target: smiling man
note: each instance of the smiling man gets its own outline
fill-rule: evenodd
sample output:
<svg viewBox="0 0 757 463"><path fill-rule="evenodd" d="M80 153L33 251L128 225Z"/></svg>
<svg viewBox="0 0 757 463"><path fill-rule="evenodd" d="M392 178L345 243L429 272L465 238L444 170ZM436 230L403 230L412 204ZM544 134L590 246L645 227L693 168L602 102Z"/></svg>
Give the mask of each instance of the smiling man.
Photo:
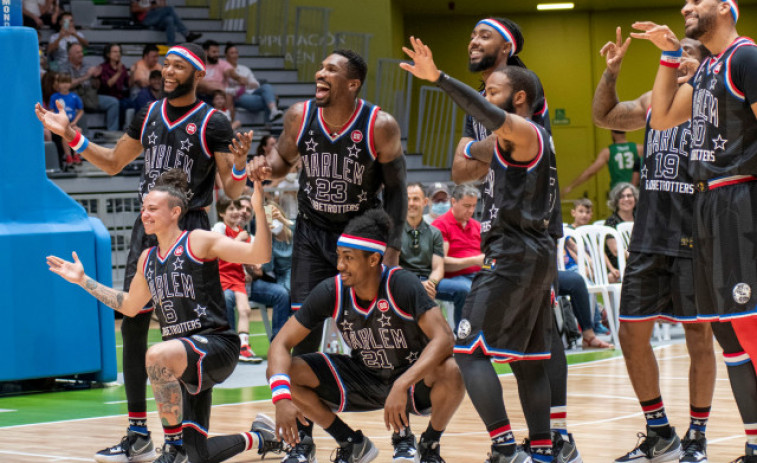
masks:
<svg viewBox="0 0 757 463"><path fill-rule="evenodd" d="M204 52L198 45L188 43L170 48L166 55L162 72L164 98L142 108L114 148L106 148L89 142L85 136L71 126L61 106L57 114L36 105L37 116L46 128L59 135L76 151L88 161L110 175L116 175L143 152L145 161L139 185L140 201L149 193L162 173L171 168L180 168L187 174L189 183L189 209L179 222L182 229L211 229L205 207L211 204L216 170L222 179L225 193L232 198L238 197L246 183L245 169L246 155L251 143L252 132L238 135L238 140L234 140L230 123L224 115L196 98L196 87L205 74ZM147 429L145 389L147 378L145 359L151 307L132 317L125 318L122 324L124 377L129 413L129 424L127 435L116 445L100 451L94 456L98 462L127 463L131 461L147 461L156 455ZM156 244L155 237L146 234L140 215L134 223L125 273L124 290L128 291L132 280L137 272L137 262L142 251Z"/></svg>
<svg viewBox="0 0 757 463"><path fill-rule="evenodd" d="M382 264L390 228L390 219L382 210L372 210L349 222L337 244L339 276L321 282L274 339L269 352L268 375L276 408L276 428L280 437L292 446L283 463L315 462L315 446L312 436L312 424L307 424L303 415L325 429L339 444L333 463L366 463L377 457L378 449L361 431L351 429L334 412L383 410L387 429L393 428L394 462L443 463L439 451L439 439L464 395L463 380L452 357L453 335L440 310L416 276L400 268L390 268ZM345 341L352 348L351 355L314 353L292 358L290 350L329 317L333 317ZM408 415L411 411L417 414L430 414L430 422L417 447L409 426Z"/></svg>
<svg viewBox="0 0 757 463"><path fill-rule="evenodd" d="M399 126L393 117L376 106L358 97L367 73L367 65L361 56L350 50L336 50L324 59L320 70L315 73L316 89L315 98L292 106L284 116L284 129L271 153L251 159L248 171L252 180L284 177L301 159L303 168L299 178L300 188L298 195L299 211L295 232L292 259L291 300L293 310L297 310L317 283L337 275L337 239L349 221L369 210L383 208L391 217L392 225L384 261L390 266L398 265L407 204L405 160L402 149ZM296 355L316 351L320 341L320 329L313 329L312 334L295 350Z"/></svg>

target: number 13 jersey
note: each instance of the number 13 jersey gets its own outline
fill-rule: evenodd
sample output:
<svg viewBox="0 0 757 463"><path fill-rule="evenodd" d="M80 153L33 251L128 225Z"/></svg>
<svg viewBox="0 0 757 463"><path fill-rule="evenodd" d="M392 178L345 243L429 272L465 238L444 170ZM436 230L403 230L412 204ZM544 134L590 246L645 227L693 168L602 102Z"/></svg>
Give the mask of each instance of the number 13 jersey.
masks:
<svg viewBox="0 0 757 463"><path fill-rule="evenodd" d="M382 172L377 159L374 136L374 127L379 107L360 99L352 116L339 132L330 133L323 117L323 108L317 107L314 100L305 101L303 116L297 136L297 145L302 161L302 170L300 174L298 200L299 211L318 227L335 232L341 232L349 220L369 210L381 207L377 194L383 183Z"/></svg>

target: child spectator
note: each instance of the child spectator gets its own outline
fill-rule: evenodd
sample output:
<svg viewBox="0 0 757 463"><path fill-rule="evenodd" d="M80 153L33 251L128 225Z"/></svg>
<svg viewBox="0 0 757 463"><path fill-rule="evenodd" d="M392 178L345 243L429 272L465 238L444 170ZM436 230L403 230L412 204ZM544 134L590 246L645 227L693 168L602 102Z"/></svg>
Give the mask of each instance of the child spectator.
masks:
<svg viewBox="0 0 757 463"><path fill-rule="evenodd" d="M56 112L65 111L73 129L80 130L77 125L83 114L83 105L82 101L78 95L71 92L72 78L70 74L66 73L58 74L57 83L57 92L52 95L50 99L50 105ZM59 141L55 144L64 148L58 153L61 157L61 169L66 170L71 169L74 164L79 165L82 161L80 155L75 153L72 156L72 151L68 144ZM56 134L52 136L61 139Z"/></svg>
<svg viewBox="0 0 757 463"><path fill-rule="evenodd" d="M239 361L254 363L261 363L263 359L255 355L249 344L249 326L251 311L248 300L245 283L245 274L242 264L230 263L219 259L219 271L221 284L224 291L228 319L230 325L234 326L234 309L235 305L239 314L237 329L241 343ZM250 235L240 225L240 203L222 195L216 205L219 218L223 220L214 225L212 230L234 239L247 242L251 241Z"/></svg>
<svg viewBox="0 0 757 463"><path fill-rule="evenodd" d="M587 198L581 198L574 201L571 211L571 215L574 220L570 227L574 229L586 225L590 224L593 216L593 204L591 200ZM577 271L578 265L576 243L572 238L568 238L565 243L565 253L564 258L565 266L565 270Z"/></svg>
<svg viewBox="0 0 757 463"><path fill-rule="evenodd" d="M225 92L221 90L214 90L212 93L213 98L212 100L212 104L215 109L222 113L228 118L231 123L232 129L235 130L242 126L240 120L232 120L232 115L230 110L226 106L227 101L227 97Z"/></svg>

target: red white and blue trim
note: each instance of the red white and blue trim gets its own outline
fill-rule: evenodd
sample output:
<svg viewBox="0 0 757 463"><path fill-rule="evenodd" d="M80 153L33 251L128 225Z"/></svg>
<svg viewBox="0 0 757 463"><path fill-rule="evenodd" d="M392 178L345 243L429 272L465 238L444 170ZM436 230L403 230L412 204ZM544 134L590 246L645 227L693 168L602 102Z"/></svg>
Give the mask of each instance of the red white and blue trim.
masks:
<svg viewBox="0 0 757 463"><path fill-rule="evenodd" d="M746 432L747 437L757 437L757 423L745 423L744 425L745 429L745 434Z"/></svg>
<svg viewBox="0 0 757 463"><path fill-rule="evenodd" d="M188 428L192 429L206 437L208 436L208 430L197 423L196 423L192 421L183 421L182 426L181 424L182 430Z"/></svg>
<svg viewBox="0 0 757 463"><path fill-rule="evenodd" d="M326 362L331 372L334 377L339 391L340 397L340 402L335 412L343 412L346 406L346 390L343 382L328 354L326 354L319 352Z"/></svg>
<svg viewBox="0 0 757 463"><path fill-rule="evenodd" d="M518 352L510 350L493 348L488 346L485 340L483 333L479 333L477 337L467 345L457 345L453 348L454 353L465 354L473 354L478 348L486 355L492 357L493 361L500 363L506 363L519 360L546 360L550 358L551 352L527 353Z"/></svg>
<svg viewBox="0 0 757 463"><path fill-rule="evenodd" d="M350 235L342 234L337 241L337 246L338 246L362 250L370 252L376 252L383 256L386 250L387 244L384 242L367 238L354 236Z"/></svg>
<svg viewBox="0 0 757 463"><path fill-rule="evenodd" d="M202 363L207 353L197 347L197 346L191 339L186 337L183 337L178 339L186 343L191 347L193 351L199 355L196 365L197 371L198 383L196 388L194 392L191 391L189 385L183 382L189 394L193 395L197 395L202 389ZM205 429L205 433L207 436L207 432ZM184 422L187 423L192 423L190 422Z"/></svg>
<svg viewBox="0 0 757 463"><path fill-rule="evenodd" d="M196 55L188 49L182 46L173 46L166 54L166 56L171 55L175 55L180 57L184 59L190 63L195 69L202 71L206 70L204 62Z"/></svg>
<svg viewBox="0 0 757 463"><path fill-rule="evenodd" d="M723 355L726 366L736 366L748 363L752 360L747 352L729 353L725 353L724 351Z"/></svg>
<svg viewBox="0 0 757 463"><path fill-rule="evenodd" d="M309 100L304 103L303 114L297 134L297 144L299 144L301 140L304 133L305 133L307 124L306 123L309 118L309 114L313 104L313 100Z"/></svg>
<svg viewBox="0 0 757 463"><path fill-rule="evenodd" d="M154 109L158 104L160 100L158 100L154 102L150 104L150 105L143 121L140 133L140 141L144 136L145 130L147 126L147 123Z"/></svg>
<svg viewBox="0 0 757 463"><path fill-rule="evenodd" d="M506 169L510 167L521 168L525 168L529 172L536 168L536 167L544 156L544 141L541 133L534 122L528 121L536 132L538 143L538 153L534 159L527 164L519 164L508 161L500 150L499 143L495 143L494 154L499 164Z"/></svg>
<svg viewBox="0 0 757 463"><path fill-rule="evenodd" d="M734 175L730 176L720 177L712 179L707 182L709 189L714 189L726 186L755 181L757 180L757 176L747 175Z"/></svg>
<svg viewBox="0 0 757 463"><path fill-rule="evenodd" d="M513 35L509 29L503 24L495 19L491 18L487 18L478 22L476 27L483 24L493 28L502 35L506 42L511 43L512 45L509 56L512 56L518 53L517 46Z"/></svg>
<svg viewBox="0 0 757 463"><path fill-rule="evenodd" d="M350 131L362 110L364 106L364 100L359 99L355 110L346 124L333 136L328 129L328 126L323 116L323 108L318 107L316 117L319 125L323 133L331 142L335 142Z"/></svg>
<svg viewBox="0 0 757 463"><path fill-rule="evenodd" d="M754 42L747 38L742 37L737 40L737 44L732 51L725 62L726 72L724 82L725 80L726 87L729 93L740 101L745 101L745 95L735 84L732 78L731 66L731 62L737 50L744 46L756 46Z"/></svg>
<svg viewBox="0 0 757 463"><path fill-rule="evenodd" d="M682 60L683 51L682 47L677 50L673 51L662 51L661 57L660 64L667 67L674 68L679 68Z"/></svg>
<svg viewBox="0 0 757 463"><path fill-rule="evenodd" d="M332 312L332 317L336 323L338 321L341 314L342 302L342 298L343 284L339 275L335 275L335 290L336 294L333 313Z"/></svg>
<svg viewBox="0 0 757 463"><path fill-rule="evenodd" d="M269 379L269 383L272 393L272 401L274 404L280 400L292 400L290 388L291 384L289 376L284 374L275 374Z"/></svg>
<svg viewBox="0 0 757 463"><path fill-rule="evenodd" d="M189 257L190 259L196 263L200 264L214 260L215 259L203 259L199 257L198 257L192 252L190 242L189 232L186 231L183 233L187 234L186 243L186 253Z"/></svg>
<svg viewBox="0 0 757 463"><path fill-rule="evenodd" d="M245 451L253 450L252 449L255 443L255 438L259 439L258 440L258 448L260 448L260 441L261 441L259 433L255 432L243 432L241 434L245 441Z"/></svg>
<svg viewBox="0 0 757 463"><path fill-rule="evenodd" d="M292 311L296 311L300 309L302 307L302 303L293 303L295 304L291 304L291 309Z"/></svg>
<svg viewBox="0 0 757 463"><path fill-rule="evenodd" d="M722 0L723 2L728 4L731 10L731 13L735 24L738 20L740 14L737 2L734 0Z"/></svg>
<svg viewBox="0 0 757 463"><path fill-rule="evenodd" d="M659 313L661 314L643 315L638 316L634 315L620 315L619 320L623 322L641 322L661 320L676 323L695 323L700 321L697 316L677 316L665 313Z"/></svg>
<svg viewBox="0 0 757 463"><path fill-rule="evenodd" d="M188 233L188 231L184 231L177 239L174 243L169 249L166 253L165 256L161 256L159 248L157 246L155 247L156 251L156 256L160 263L164 264L167 258L172 254L174 250L177 246Z"/></svg>
<svg viewBox="0 0 757 463"><path fill-rule="evenodd" d="M379 112L381 110L379 106L374 106L371 110L366 127L366 134L367 140L368 152L372 159L372 160L376 160L377 156L377 151L375 145L375 136L374 134L375 122Z"/></svg>
<svg viewBox="0 0 757 463"><path fill-rule="evenodd" d="M163 102L161 106L161 116L166 126L170 132L177 127L182 124L206 105L203 101L198 101L197 105L190 110L181 117L175 121L169 121L167 113L167 99L163 99ZM146 115L145 122L147 119Z"/></svg>
<svg viewBox="0 0 757 463"><path fill-rule="evenodd" d="M202 150L206 157L211 158L214 156L210 149L207 143L207 139L206 134L209 121L212 116L216 111L215 109L211 109L205 116L202 121L200 129L200 138ZM246 174L244 177L246 178Z"/></svg>
<svg viewBox="0 0 757 463"><path fill-rule="evenodd" d="M72 141L68 143L71 148L78 154L79 154L86 150L89 144L89 140L79 131L76 131L76 134Z"/></svg>
<svg viewBox="0 0 757 463"><path fill-rule="evenodd" d="M363 309L359 304L357 300L356 295L354 288L350 288L350 297L352 306L355 311L360 314L367 318L371 313L376 306L378 298L378 295L373 299L367 309Z"/></svg>
<svg viewBox="0 0 757 463"><path fill-rule="evenodd" d="M467 159L471 160L475 160L471 152L471 146L477 141L473 140L472 140L466 144L463 151L463 156Z"/></svg>
<svg viewBox="0 0 757 463"><path fill-rule="evenodd" d="M390 289L390 282L391 278L396 271L402 269L399 267L395 267L389 270L385 285L385 289L390 305L395 313L401 318L410 321L414 320L414 317L410 314L402 310L396 302Z"/></svg>

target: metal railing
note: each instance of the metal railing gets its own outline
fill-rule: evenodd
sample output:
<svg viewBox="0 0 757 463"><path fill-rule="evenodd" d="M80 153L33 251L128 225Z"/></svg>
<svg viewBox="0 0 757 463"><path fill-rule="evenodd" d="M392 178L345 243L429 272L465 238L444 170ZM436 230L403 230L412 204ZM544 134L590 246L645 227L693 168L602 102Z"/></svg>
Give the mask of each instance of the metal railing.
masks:
<svg viewBox="0 0 757 463"><path fill-rule="evenodd" d="M403 70L398 66L401 60L383 58L378 60L378 64L376 78L376 103L385 111L393 115L400 127L401 133L403 138L407 137L409 126L413 75Z"/></svg>
<svg viewBox="0 0 757 463"><path fill-rule="evenodd" d="M423 86L420 91L418 121L416 135L416 152L423 152L423 160L425 165L443 168L450 168L456 140L457 109L451 99L441 90L435 87Z"/></svg>
<svg viewBox="0 0 757 463"><path fill-rule="evenodd" d="M316 71L320 68L320 63L326 55L330 39L329 28L329 21L330 9L319 7L297 7L294 29L294 42L290 50L293 57L293 63L298 72L298 79L303 82L312 82Z"/></svg>
<svg viewBox="0 0 757 463"><path fill-rule="evenodd" d="M225 0L221 11L220 12L220 18L222 21L222 30L227 31L242 32L247 30L248 0Z"/></svg>

